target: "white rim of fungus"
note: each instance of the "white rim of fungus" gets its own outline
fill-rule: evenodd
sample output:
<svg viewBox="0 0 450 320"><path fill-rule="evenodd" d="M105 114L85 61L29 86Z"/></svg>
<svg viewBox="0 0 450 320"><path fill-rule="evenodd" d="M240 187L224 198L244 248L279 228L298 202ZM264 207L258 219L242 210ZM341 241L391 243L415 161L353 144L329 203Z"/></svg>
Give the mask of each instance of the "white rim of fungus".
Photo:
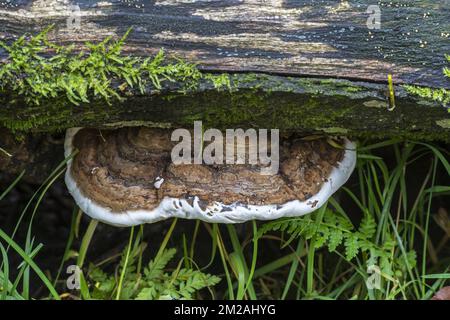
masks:
<svg viewBox="0 0 450 320"><path fill-rule="evenodd" d="M293 200L281 205L250 205L235 203L228 205L219 202L215 202L204 210L200 207L198 197L194 197L191 201L192 205L185 199L165 197L154 210L131 210L120 212L115 212L96 203L82 194L71 174L72 159L68 160L65 180L68 190L81 210L92 218L111 225L123 227L155 222L170 218L198 219L213 223L240 223L251 220L272 220L284 217L294 217L308 214L318 209L349 179L356 165L356 147L354 143L345 138L345 151L343 159L339 162L337 167L333 167L331 174L323 183L319 192L305 201ZM65 146L65 158L69 157L73 151L72 141L74 136L81 128L71 128L66 131ZM156 179L158 183L164 181Z"/></svg>

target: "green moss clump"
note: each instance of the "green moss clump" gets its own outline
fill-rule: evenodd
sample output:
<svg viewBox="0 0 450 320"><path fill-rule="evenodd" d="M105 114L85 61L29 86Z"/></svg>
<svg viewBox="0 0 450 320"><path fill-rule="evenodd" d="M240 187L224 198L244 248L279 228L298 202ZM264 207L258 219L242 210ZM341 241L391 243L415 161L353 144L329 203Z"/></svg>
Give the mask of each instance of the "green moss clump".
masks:
<svg viewBox="0 0 450 320"><path fill-rule="evenodd" d="M74 53L74 46L60 46L48 40L47 35L51 27L35 36L24 35L9 45L0 41L0 46L6 50L8 57L0 64L0 94L7 96L15 95L23 98L27 105L39 105L45 100L55 98L65 97L71 104L76 105L90 102L90 99L102 99L109 105L113 99L124 100L127 90L136 89L143 94L148 90L161 90L163 82L174 82L181 83L180 88L181 93L194 89L198 86L201 79L211 81L215 88L230 87L230 82L226 75L217 75L201 73L194 64L175 58L168 62L162 49L155 57L144 59L137 57L123 55L121 51L130 30L119 40L113 40L111 36L96 44L88 42L84 43L87 49L78 53Z"/></svg>
<svg viewBox="0 0 450 320"><path fill-rule="evenodd" d="M444 89L445 88L434 89L426 87L422 87L409 85L402 86L410 93L442 104L446 108L450 103L450 90ZM450 69L445 66L443 72L446 77L450 78ZM450 62L450 55L446 55L447 62ZM450 112L450 109L447 110Z"/></svg>
<svg viewBox="0 0 450 320"><path fill-rule="evenodd" d="M417 95L423 98L425 98L440 103L445 106L449 104L450 102L450 91L442 88L438 89L434 89L426 87L421 87L408 85L404 85L404 87L409 93Z"/></svg>

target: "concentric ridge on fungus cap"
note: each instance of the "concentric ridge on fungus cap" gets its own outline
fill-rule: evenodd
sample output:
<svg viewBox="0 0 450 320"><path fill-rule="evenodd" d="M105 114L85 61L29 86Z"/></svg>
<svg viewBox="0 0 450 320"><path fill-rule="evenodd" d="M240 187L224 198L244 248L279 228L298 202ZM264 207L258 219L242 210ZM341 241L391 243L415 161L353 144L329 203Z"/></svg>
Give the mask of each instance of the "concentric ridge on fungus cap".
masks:
<svg viewBox="0 0 450 320"><path fill-rule="evenodd" d="M69 129L66 136L66 157L76 148L80 151L69 163L65 179L68 187L81 209L94 218L115 225L133 225L160 220L171 217L198 218L206 221L232 223L254 219L274 219L284 216L293 216L302 215L313 211L319 207L347 180L354 168L356 157L354 146L350 141L343 139L346 149L335 148L324 139L306 140L293 136L280 139L280 165L278 173L274 175L262 175L260 171L261 165L224 165L187 164L177 165L172 163L170 153L176 142L170 142L171 131L167 130L141 127L132 127L113 130L81 129Z"/></svg>

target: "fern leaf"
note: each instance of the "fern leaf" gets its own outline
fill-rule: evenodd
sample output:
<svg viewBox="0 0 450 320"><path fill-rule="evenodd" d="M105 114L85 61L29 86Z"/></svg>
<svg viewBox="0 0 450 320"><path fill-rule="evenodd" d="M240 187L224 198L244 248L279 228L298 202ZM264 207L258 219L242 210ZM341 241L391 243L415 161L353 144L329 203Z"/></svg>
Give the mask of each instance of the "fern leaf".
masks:
<svg viewBox="0 0 450 320"><path fill-rule="evenodd" d="M328 249L330 252L334 252L337 248L342 242L344 238L342 231L341 231L337 229L332 231L329 236Z"/></svg>
<svg viewBox="0 0 450 320"><path fill-rule="evenodd" d="M155 287L153 286L149 286L151 287L146 287L141 290L140 291L137 296L136 299L137 300L152 300L156 298L157 296L157 292Z"/></svg>
<svg viewBox="0 0 450 320"><path fill-rule="evenodd" d="M317 231L315 237L315 248L320 248L326 244L328 240L330 235L330 231L328 227L322 224L318 226Z"/></svg>
<svg viewBox="0 0 450 320"><path fill-rule="evenodd" d="M176 278L179 280L177 293L184 298L191 299L193 294L197 291L206 287L216 285L221 279L215 276L190 269L181 269L178 273Z"/></svg>
<svg viewBox="0 0 450 320"><path fill-rule="evenodd" d="M389 276L393 276L394 273L392 269L392 264L390 260L388 255L382 255L380 258L380 268L382 272L383 273Z"/></svg>
<svg viewBox="0 0 450 320"><path fill-rule="evenodd" d="M371 239L374 235L375 234L377 225L374 219L371 215L367 214L365 214L360 224L358 231L359 231L361 236L365 239Z"/></svg>
<svg viewBox="0 0 450 320"><path fill-rule="evenodd" d="M160 256L150 262L147 268L144 269L144 273L146 278L146 281L150 281L156 278L161 276L165 267L168 263L173 258L176 253L176 249L174 248L170 248L172 249L165 249Z"/></svg>
<svg viewBox="0 0 450 320"><path fill-rule="evenodd" d="M404 271L409 271L415 267L417 263L417 255L415 251L413 250L406 252L406 260L402 257L398 260L398 264L401 270Z"/></svg>
<svg viewBox="0 0 450 320"><path fill-rule="evenodd" d="M359 251L359 247L358 240L357 236L356 236L352 234L348 234L344 243L345 247L345 251L346 259L350 261L351 260L357 255Z"/></svg>

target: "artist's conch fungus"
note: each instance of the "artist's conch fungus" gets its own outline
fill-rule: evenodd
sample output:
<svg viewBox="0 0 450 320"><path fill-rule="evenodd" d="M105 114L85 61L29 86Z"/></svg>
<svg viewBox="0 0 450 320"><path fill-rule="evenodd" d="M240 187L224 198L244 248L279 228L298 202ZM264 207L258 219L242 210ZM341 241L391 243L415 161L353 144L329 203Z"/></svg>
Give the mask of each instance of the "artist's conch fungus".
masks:
<svg viewBox="0 0 450 320"><path fill-rule="evenodd" d="M241 164L174 164L171 160L171 150L176 143L171 141L170 130L133 127L113 130L104 130L72 128L67 131L65 145L66 158L78 149L77 154L68 163L65 180L68 188L79 207L92 218L117 226L129 226L154 222L172 217L177 217L223 223L236 223L254 219L266 220L303 215L311 212L323 205L332 194L346 182L355 167L356 153L354 144L345 138L337 142L344 147L339 148L324 139L279 138L279 173L262 176L259 165Z"/></svg>

